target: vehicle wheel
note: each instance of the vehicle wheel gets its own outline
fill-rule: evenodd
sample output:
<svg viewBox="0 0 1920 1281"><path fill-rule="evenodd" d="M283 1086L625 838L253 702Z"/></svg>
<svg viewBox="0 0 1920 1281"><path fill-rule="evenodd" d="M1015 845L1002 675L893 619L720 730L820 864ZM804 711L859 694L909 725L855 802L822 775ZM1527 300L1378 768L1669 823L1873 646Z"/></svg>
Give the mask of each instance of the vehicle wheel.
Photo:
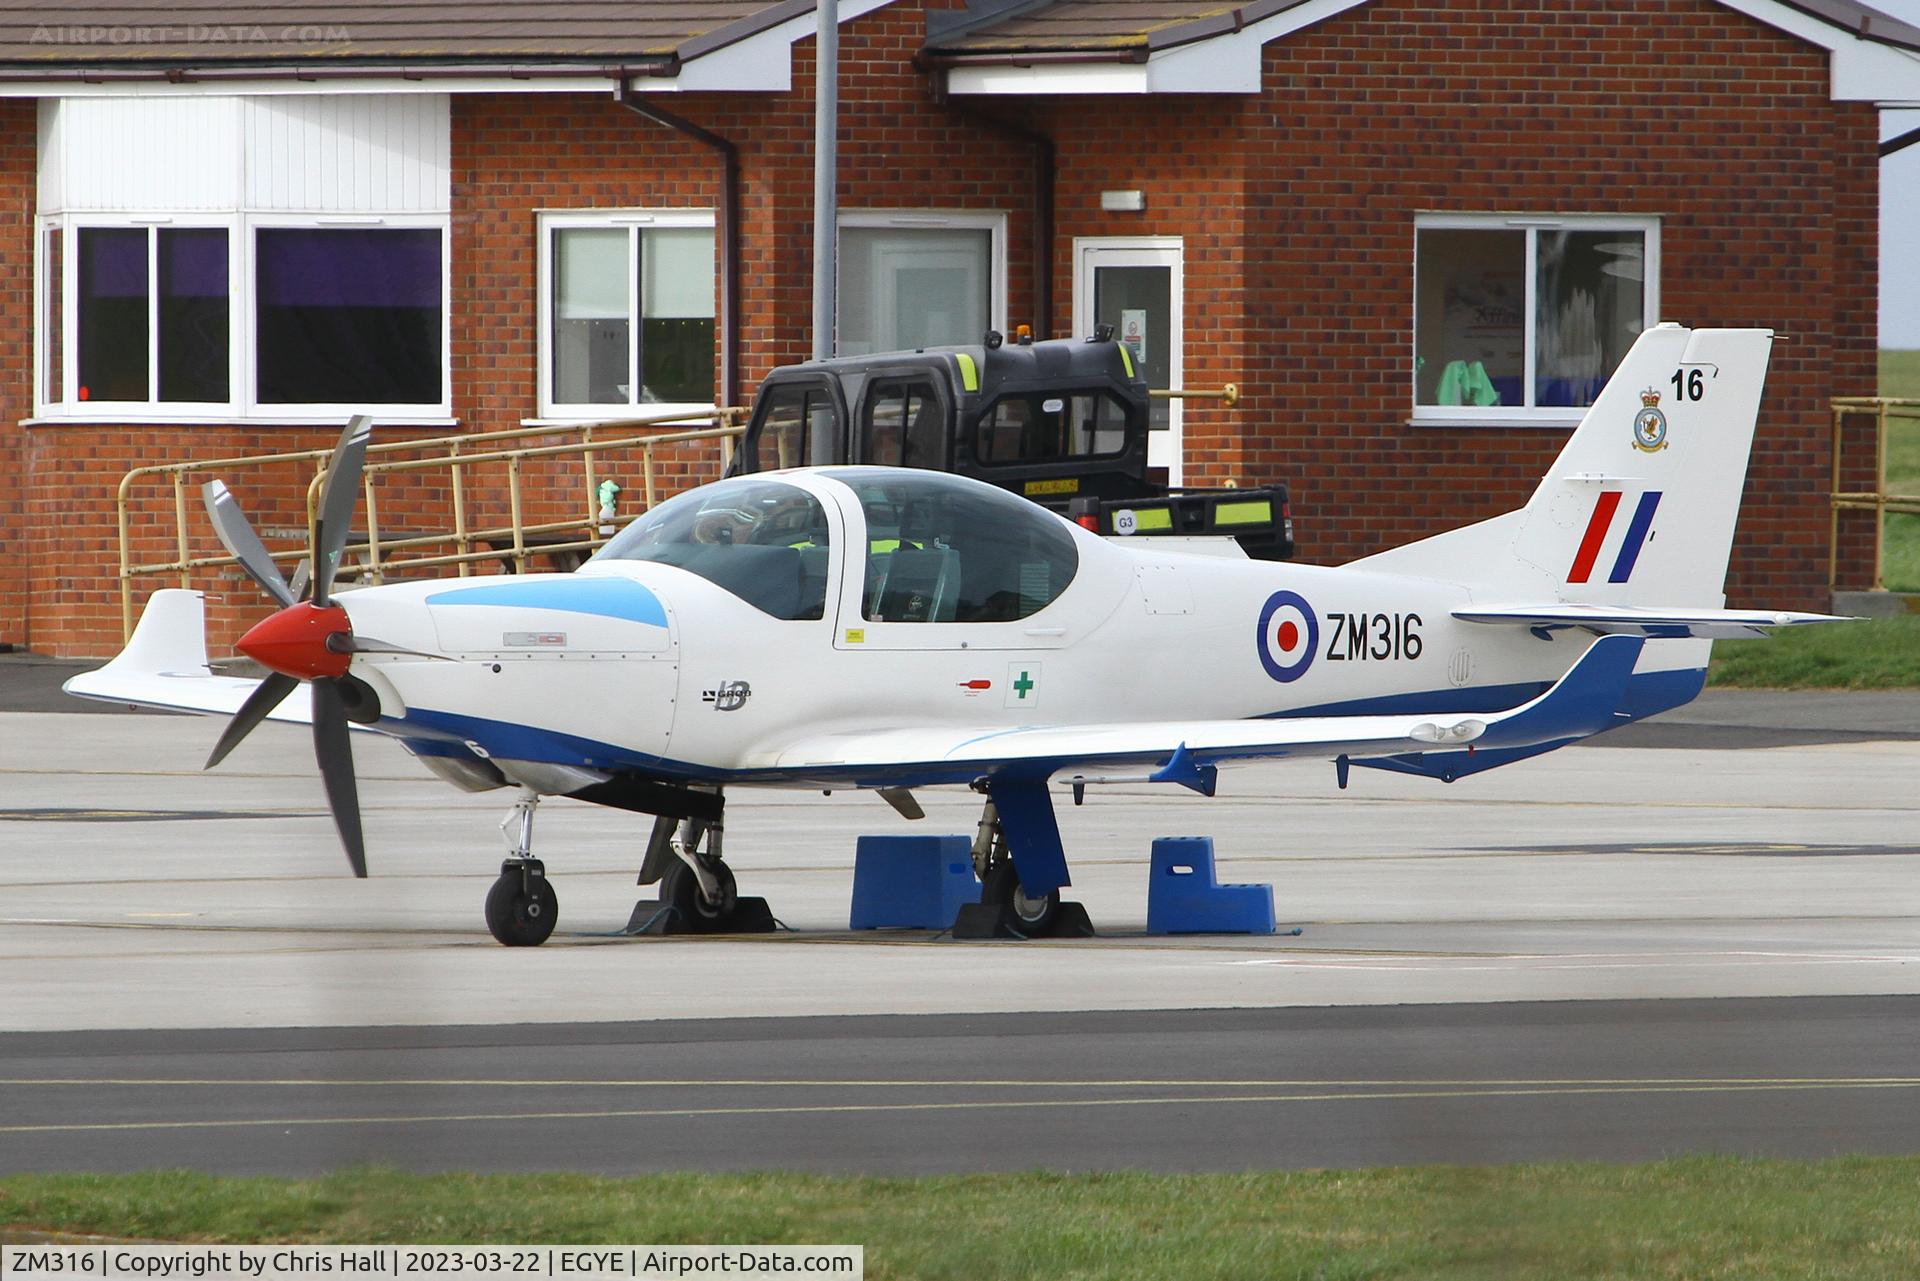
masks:
<svg viewBox="0 0 1920 1281"><path fill-rule="evenodd" d="M982 903L1005 903L1013 925L1029 937L1045 935L1051 931L1059 911L1060 897L1058 889L1038 898L1029 898L1022 890L1015 867L1009 859L990 868L983 886Z"/></svg>
<svg viewBox="0 0 1920 1281"><path fill-rule="evenodd" d="M523 876L518 870L504 871L490 889L485 900L485 918L490 932L497 941L506 946L537 946L546 941L553 931L557 920L557 895L544 875ZM530 894L523 884L532 886Z"/></svg>
<svg viewBox="0 0 1920 1281"><path fill-rule="evenodd" d="M734 874L723 860L709 864L719 880L719 902L709 902L701 892L698 879L685 863L676 859L661 880L660 901L676 909L686 923L697 929L714 928L731 916L737 901L737 889Z"/></svg>

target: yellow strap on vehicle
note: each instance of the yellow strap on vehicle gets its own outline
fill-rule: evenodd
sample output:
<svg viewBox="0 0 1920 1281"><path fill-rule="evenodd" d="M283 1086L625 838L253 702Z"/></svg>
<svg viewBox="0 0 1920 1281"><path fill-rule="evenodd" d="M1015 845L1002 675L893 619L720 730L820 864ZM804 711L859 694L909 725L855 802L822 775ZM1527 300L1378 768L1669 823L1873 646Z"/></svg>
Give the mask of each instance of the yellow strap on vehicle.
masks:
<svg viewBox="0 0 1920 1281"><path fill-rule="evenodd" d="M1170 509L1165 507L1159 508L1138 508L1134 510L1136 528L1140 530L1169 530L1174 528Z"/></svg>
<svg viewBox="0 0 1920 1281"><path fill-rule="evenodd" d="M1251 500L1238 502L1222 503L1215 508L1215 525L1260 524L1270 523L1272 516L1271 502L1265 500Z"/></svg>
<svg viewBox="0 0 1920 1281"><path fill-rule="evenodd" d="M974 360L968 353L956 353L956 358L960 370L963 389L968 392L977 392L979 388L979 379L978 370Z"/></svg>
<svg viewBox="0 0 1920 1281"><path fill-rule="evenodd" d="M1119 348L1126 374L1129 379L1136 377L1129 347L1124 343L1120 343Z"/></svg>

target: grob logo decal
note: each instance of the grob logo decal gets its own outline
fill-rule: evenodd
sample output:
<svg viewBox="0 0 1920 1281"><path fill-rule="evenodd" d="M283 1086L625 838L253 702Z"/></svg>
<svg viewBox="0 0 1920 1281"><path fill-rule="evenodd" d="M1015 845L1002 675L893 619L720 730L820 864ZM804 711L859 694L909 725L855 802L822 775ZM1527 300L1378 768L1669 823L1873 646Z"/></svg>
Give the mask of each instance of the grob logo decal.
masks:
<svg viewBox="0 0 1920 1281"><path fill-rule="evenodd" d="M1318 648L1319 626L1315 612L1305 599L1296 593L1282 590L1269 597L1260 614L1257 643L1261 664L1272 679L1285 683L1295 681L1307 672Z"/></svg>

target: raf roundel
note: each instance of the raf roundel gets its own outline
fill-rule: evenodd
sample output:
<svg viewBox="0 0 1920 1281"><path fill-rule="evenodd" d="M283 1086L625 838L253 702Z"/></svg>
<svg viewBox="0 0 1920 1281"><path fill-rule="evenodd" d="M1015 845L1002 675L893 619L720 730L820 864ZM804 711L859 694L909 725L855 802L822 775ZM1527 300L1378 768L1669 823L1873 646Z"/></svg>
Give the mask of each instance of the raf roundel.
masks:
<svg viewBox="0 0 1920 1281"><path fill-rule="evenodd" d="M1257 642L1259 659L1267 674L1276 681L1286 683L1299 679L1310 667L1318 647L1319 631L1316 613L1304 598L1292 591L1273 592L1260 613Z"/></svg>

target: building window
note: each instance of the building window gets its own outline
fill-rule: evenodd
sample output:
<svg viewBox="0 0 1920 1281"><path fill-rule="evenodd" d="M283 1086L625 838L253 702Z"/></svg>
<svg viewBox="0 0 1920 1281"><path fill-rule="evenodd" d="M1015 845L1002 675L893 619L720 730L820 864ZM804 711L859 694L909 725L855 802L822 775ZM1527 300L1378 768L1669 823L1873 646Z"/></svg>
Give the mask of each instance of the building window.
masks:
<svg viewBox="0 0 1920 1281"><path fill-rule="evenodd" d="M1595 217L1540 218L1425 214L1416 222L1415 421L1472 423L1578 421L1639 334L1658 316L1658 225L1655 219Z"/></svg>
<svg viewBox="0 0 1920 1281"><path fill-rule="evenodd" d="M998 214L864 211L842 214L839 224L836 352L844 356L978 342L988 328L1005 328L1005 216Z"/></svg>
<svg viewBox="0 0 1920 1281"><path fill-rule="evenodd" d="M441 347L443 332L441 234L433 228L273 227L255 231L255 337L256 399L260 404L433 405L443 401Z"/></svg>
<svg viewBox="0 0 1920 1281"><path fill-rule="evenodd" d="M39 102L36 409L48 417L100 421L206 422L216 418L334 422L342 413L375 407L392 419L445 419L450 411L448 296L450 109L446 95L277 94L47 98Z"/></svg>
<svg viewBox="0 0 1920 1281"><path fill-rule="evenodd" d="M223 226L191 225L205 215L138 214L70 216L45 222L41 264L41 404L48 414L81 417L197 418L210 413L330 417L366 406L397 407L411 414L447 414L444 219L369 218L351 228L321 225L326 219L239 215Z"/></svg>
<svg viewBox="0 0 1920 1281"><path fill-rule="evenodd" d="M713 214L705 211L635 212L547 215L541 220L542 414L561 416L606 416L608 405L642 413L715 404L715 243Z"/></svg>
<svg viewBox="0 0 1920 1281"><path fill-rule="evenodd" d="M76 249L71 304L72 328L65 343L53 345L48 377L59 378L61 346L70 349L75 372L74 401L120 404L223 403L230 401L230 351L229 232L225 227L81 226L72 229ZM50 233L44 271L58 285L61 268L58 231ZM57 327L61 308L49 301L50 323Z"/></svg>

